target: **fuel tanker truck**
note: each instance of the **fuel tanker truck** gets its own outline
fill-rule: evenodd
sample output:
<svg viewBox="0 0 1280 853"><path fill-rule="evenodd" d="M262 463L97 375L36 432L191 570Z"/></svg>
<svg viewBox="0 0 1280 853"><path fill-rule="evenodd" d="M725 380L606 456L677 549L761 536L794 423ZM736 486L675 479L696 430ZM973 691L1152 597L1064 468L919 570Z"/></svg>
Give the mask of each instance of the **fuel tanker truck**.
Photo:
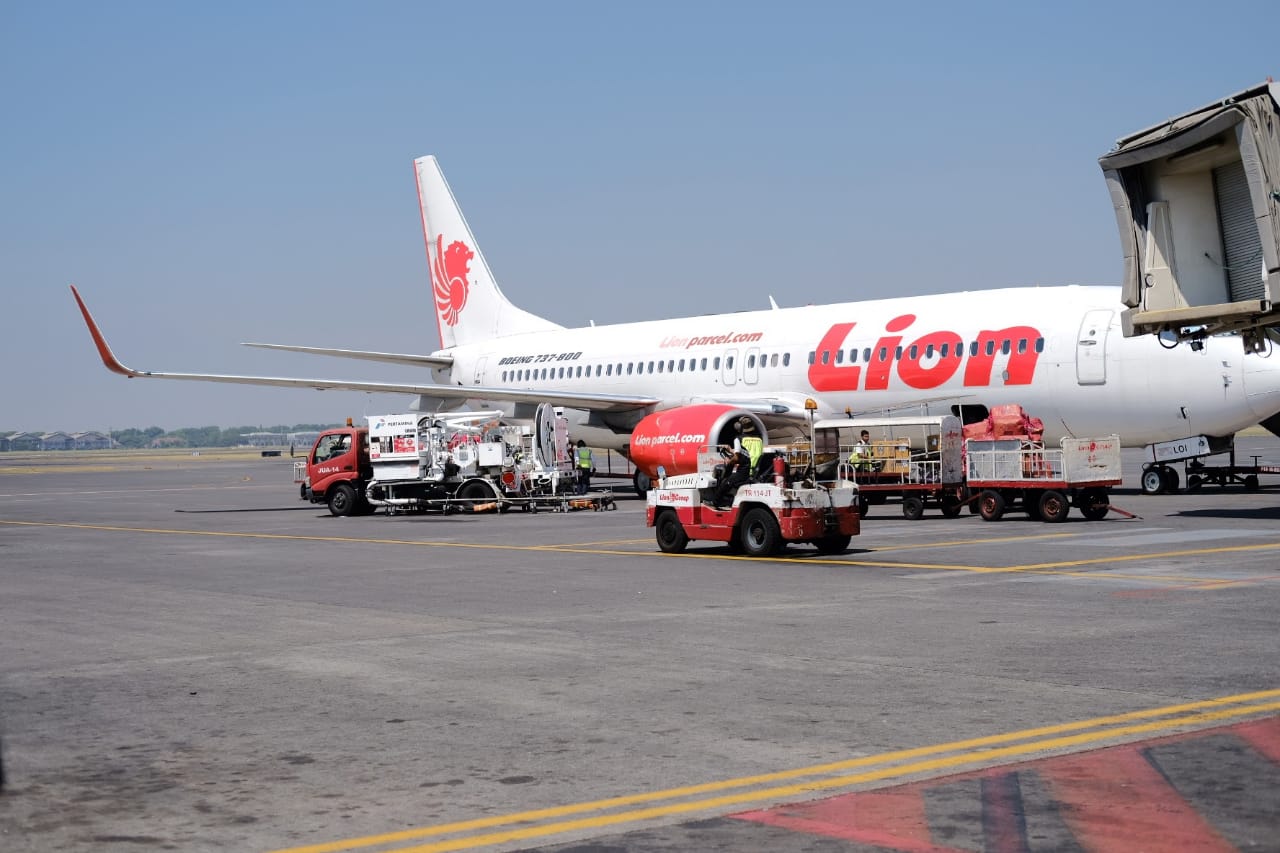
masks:
<svg viewBox="0 0 1280 853"><path fill-rule="evenodd" d="M696 404L652 413L640 421L633 430L626 454L636 469L633 480L637 494L644 498L652 483L658 479L660 469L667 476L697 473L699 469L699 454L710 448L732 445L735 435L734 424L742 417L750 418L763 442L768 443L768 433L758 416L744 409L722 404Z"/></svg>

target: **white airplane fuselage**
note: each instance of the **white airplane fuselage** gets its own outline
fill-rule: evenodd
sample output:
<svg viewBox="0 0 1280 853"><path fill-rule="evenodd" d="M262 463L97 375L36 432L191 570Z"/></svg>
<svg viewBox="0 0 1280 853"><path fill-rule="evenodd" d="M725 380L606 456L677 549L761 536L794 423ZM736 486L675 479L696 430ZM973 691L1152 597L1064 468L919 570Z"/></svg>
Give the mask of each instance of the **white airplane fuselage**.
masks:
<svg viewBox="0 0 1280 853"><path fill-rule="evenodd" d="M1125 338L1121 335L1119 288L1067 286L942 294L525 333L441 350L454 359L453 368L436 372L441 382L494 388L652 395L663 409L699 402L776 400L793 414L807 396L818 403L817 417L875 413L950 414L955 404L987 406L1014 402L1045 423L1047 440L1118 434L1127 447L1197 435L1228 436L1280 411L1280 360L1245 354L1238 338L1211 338L1199 352L1184 344L1169 350L1156 337ZM574 435L594 446L620 448L627 444L629 419L569 410Z"/></svg>

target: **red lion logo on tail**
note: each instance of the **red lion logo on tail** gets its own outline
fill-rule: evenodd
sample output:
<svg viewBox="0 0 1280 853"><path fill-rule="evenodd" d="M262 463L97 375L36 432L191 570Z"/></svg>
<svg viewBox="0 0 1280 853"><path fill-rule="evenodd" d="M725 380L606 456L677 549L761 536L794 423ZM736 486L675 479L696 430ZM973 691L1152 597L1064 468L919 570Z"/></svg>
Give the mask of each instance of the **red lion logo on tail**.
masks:
<svg viewBox="0 0 1280 853"><path fill-rule="evenodd" d="M436 304L439 315L446 325L453 326L457 324L461 312L465 306L469 292L468 267L475 254L462 241L453 241L446 250L443 245L443 235L437 235L437 249L431 270Z"/></svg>

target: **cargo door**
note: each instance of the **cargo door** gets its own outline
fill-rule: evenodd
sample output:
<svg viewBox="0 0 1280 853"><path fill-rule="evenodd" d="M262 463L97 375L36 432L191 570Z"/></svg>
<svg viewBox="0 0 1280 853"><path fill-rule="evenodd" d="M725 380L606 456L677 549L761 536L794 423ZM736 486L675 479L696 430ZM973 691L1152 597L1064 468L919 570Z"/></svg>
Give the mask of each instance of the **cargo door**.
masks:
<svg viewBox="0 0 1280 853"><path fill-rule="evenodd" d="M1101 385L1106 383L1106 343L1113 313L1111 309L1097 309L1086 312L1079 330L1077 349L1077 377L1079 385Z"/></svg>
<svg viewBox="0 0 1280 853"><path fill-rule="evenodd" d="M738 367L737 363L738 351L735 349L730 349L724 353L722 365L722 381L724 385L729 386L735 385L737 381L737 371Z"/></svg>

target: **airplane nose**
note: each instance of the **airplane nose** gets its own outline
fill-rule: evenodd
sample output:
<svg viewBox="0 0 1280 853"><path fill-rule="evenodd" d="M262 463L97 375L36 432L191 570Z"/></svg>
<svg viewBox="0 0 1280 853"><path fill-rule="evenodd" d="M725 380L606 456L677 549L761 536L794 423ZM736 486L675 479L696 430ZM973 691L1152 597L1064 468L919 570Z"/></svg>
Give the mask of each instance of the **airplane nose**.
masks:
<svg viewBox="0 0 1280 853"><path fill-rule="evenodd" d="M1280 348L1273 344L1263 353L1245 355L1243 375L1248 405L1260 422L1280 413Z"/></svg>

